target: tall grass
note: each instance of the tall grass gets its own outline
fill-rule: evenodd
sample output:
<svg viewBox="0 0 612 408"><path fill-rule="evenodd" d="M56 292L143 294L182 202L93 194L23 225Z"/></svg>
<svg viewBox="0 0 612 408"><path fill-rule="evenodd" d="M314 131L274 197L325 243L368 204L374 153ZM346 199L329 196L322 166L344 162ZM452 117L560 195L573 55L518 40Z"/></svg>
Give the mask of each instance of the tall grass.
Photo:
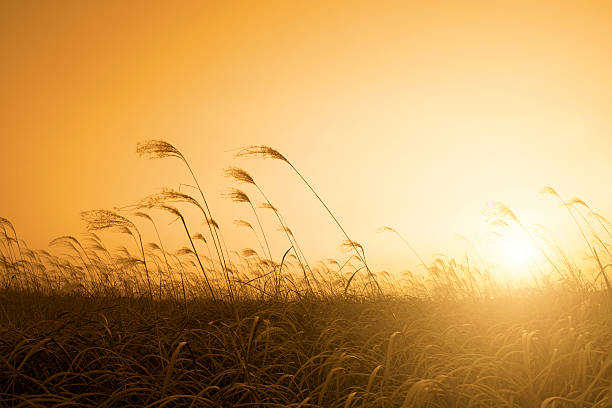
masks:
<svg viewBox="0 0 612 408"><path fill-rule="evenodd" d="M264 145L245 149L238 156L275 158L288 164L327 210L346 238L342 245L353 253L346 259L308 262L289 226L248 172L232 166L224 172L232 180L256 187L264 201L259 207L273 211L290 246L275 262L253 199L241 190L231 190L230 200L251 205L266 249L249 221L237 220L239 226L251 229L262 250L228 248L187 159L168 142L150 141L138 146L139 154L155 158L176 157L185 164L201 196L197 198L169 188L143 198L124 212L100 210L82 212L89 233L80 239L69 235L56 238L50 251L28 249L8 219L0 218L0 406L106 407L123 406L164 407L174 406L237 407L475 407L606 408L612 406L612 288L606 271L612 265L610 223L579 199L564 201L551 189L545 191L558 197L571 216L595 266L592 270L577 267L571 257L523 222L506 206L498 202L488 207L489 220L500 228L519 227L547 262L534 272L535 286L512 287L496 277L486 262L476 263L439 256L428 263L398 231L386 226L381 230L397 234L424 269L396 275L370 270L362 244L352 240L316 191L281 153ZM171 216L184 232L182 247L173 252L157 227L163 216ZM95 233L104 229L128 235L135 244L112 249ZM148 237L135 221L152 223L154 236ZM194 223L207 225L208 236L193 230ZM183 208L195 208L200 215L189 218Z"/></svg>

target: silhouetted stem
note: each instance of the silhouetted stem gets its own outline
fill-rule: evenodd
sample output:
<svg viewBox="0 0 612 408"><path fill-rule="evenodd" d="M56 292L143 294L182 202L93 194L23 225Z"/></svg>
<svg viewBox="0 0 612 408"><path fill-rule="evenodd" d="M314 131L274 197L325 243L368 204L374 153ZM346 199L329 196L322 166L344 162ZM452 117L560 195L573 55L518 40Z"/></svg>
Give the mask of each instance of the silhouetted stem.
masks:
<svg viewBox="0 0 612 408"><path fill-rule="evenodd" d="M210 283L208 277L202 264L190 234L185 221L183 217L179 216L186 232L187 236L189 240L195 255L206 282L208 288L210 293L213 300L217 300L214 294L214 292Z"/></svg>
<svg viewBox="0 0 612 408"><path fill-rule="evenodd" d="M350 238L345 230L332 212L322 199L317 193L314 189L296 168L288 160L287 162L289 165L296 173L308 187L320 202L327 211L337 225L350 243L353 249L359 258L363 263L370 277L376 285L381 295L382 295L382 290L379 285L369 267L365 259L359 252L354 244L354 241Z"/></svg>

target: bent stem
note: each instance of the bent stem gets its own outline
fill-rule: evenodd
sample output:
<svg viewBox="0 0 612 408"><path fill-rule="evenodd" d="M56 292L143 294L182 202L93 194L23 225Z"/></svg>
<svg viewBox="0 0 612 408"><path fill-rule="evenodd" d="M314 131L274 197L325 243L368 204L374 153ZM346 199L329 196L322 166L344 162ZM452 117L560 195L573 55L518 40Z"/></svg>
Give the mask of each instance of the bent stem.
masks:
<svg viewBox="0 0 612 408"><path fill-rule="evenodd" d="M358 258L362 262L366 269L371 280L375 283L378 290L381 295L383 294L382 290L375 277L363 256L359 252L354 244L355 241L351 239L346 231L334 214L312 186L290 161L277 151L267 146L251 146L240 151L237 155L239 157L257 157L272 158L281 160L288 164L311 191L323 206L349 242L353 243L351 245Z"/></svg>

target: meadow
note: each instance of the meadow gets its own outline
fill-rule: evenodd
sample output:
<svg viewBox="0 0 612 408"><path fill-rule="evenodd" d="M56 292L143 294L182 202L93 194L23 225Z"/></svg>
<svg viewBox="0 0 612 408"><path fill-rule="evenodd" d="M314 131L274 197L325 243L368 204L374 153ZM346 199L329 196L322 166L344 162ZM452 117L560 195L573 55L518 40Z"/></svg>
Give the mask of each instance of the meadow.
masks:
<svg viewBox="0 0 612 408"><path fill-rule="evenodd" d="M197 177L185 156L168 142L155 140L138 144L137 153L146 158L182 161L190 176L191 193L167 188L123 209L84 211L81 215L88 229L82 237L63 236L52 241L49 251L28 249L9 220L0 218L0 406L23 407L189 406L194 407L562 407L612 408L612 289L607 272L612 260L612 225L579 199L564 200L550 187L544 192L560 198L586 248L588 266L578 265L553 242L543 239L500 202L489 207L490 222L500 228L519 228L531 241L540 258L528 285L510 286L485 266L441 257L426 263L406 240L406 249L420 259L420 270L396 276L370 269L363 246L353 240L304 175L281 153L267 146L250 146L238 152L236 156L281 160L319 201L345 239L342 245L348 251L343 259L307 260L286 220L249 173L238 167L228 167L224 174L237 186L228 193L229 201L251 206L253 220L235 220L235 224L254 237L255 248L229 249ZM272 211L289 248L279 258L271 253L266 230L258 219L261 211ZM172 218L183 229L184 246L174 251L157 227L161 215ZM110 231L130 240L130 245L112 248L100 237ZM141 233L142 222L154 226L155 235L146 236ZM258 192L257 198L247 195L239 186L248 185ZM205 225L204 233L193 231L193 225ZM383 230L404 237L389 226Z"/></svg>

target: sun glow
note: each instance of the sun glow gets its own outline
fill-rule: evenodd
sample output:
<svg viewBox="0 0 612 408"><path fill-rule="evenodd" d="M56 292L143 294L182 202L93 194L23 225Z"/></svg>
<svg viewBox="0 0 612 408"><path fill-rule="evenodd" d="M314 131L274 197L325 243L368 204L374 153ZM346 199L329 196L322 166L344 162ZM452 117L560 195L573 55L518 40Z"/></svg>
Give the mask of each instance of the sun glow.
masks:
<svg viewBox="0 0 612 408"><path fill-rule="evenodd" d="M523 278L528 274L529 269L532 265L537 254L537 250L527 235L523 231L517 230L511 230L497 237L494 242L493 249L493 253L496 262L502 266L509 278Z"/></svg>

